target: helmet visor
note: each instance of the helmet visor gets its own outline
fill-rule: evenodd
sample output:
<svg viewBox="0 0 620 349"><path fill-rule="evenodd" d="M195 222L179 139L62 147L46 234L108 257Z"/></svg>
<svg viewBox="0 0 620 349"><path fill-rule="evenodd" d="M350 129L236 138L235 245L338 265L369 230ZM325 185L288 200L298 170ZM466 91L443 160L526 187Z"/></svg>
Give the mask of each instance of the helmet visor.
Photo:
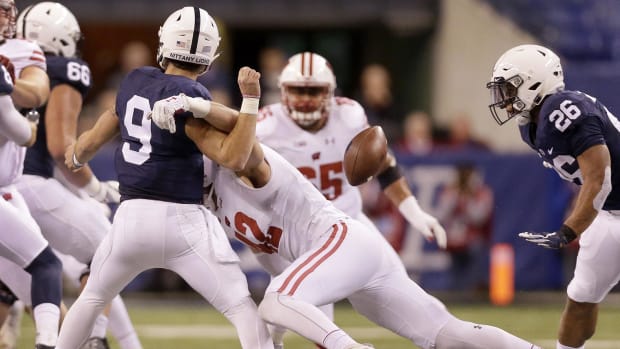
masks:
<svg viewBox="0 0 620 349"><path fill-rule="evenodd" d="M518 88L522 83L522 79L516 76L509 79L497 78L494 81L487 83L486 87L490 90L491 103L489 104L489 108L493 117L498 124L502 125L521 112L524 106L524 105L517 96Z"/></svg>

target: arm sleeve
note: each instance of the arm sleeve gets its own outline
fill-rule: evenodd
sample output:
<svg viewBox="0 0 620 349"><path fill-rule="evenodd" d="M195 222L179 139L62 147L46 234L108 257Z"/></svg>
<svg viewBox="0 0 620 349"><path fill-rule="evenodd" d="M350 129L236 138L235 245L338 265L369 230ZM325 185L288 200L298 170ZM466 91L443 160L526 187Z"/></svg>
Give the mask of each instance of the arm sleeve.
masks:
<svg viewBox="0 0 620 349"><path fill-rule="evenodd" d="M27 143L30 139L32 135L31 127L29 123L16 109L10 96L9 95L0 96L0 134L6 138L20 145Z"/></svg>

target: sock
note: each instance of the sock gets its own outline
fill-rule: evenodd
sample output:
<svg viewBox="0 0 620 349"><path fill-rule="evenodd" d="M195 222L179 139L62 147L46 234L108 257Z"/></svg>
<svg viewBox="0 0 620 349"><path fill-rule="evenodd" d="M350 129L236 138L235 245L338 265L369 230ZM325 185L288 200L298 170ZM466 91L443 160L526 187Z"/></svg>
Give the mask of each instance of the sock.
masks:
<svg viewBox="0 0 620 349"><path fill-rule="evenodd" d="M272 338L274 345L283 345L283 339L286 332L286 328L283 327L278 325L274 325L268 324L268 328Z"/></svg>
<svg viewBox="0 0 620 349"><path fill-rule="evenodd" d="M236 305L226 310L222 313L233 325L236 329L242 348L270 348L274 346L266 324L259 315L256 305L250 297L246 296Z"/></svg>
<svg viewBox="0 0 620 349"><path fill-rule="evenodd" d="M35 343L53 347L55 348L58 337L60 313L59 307L50 303L42 303L33 308L33 316L35 321L36 333Z"/></svg>
<svg viewBox="0 0 620 349"><path fill-rule="evenodd" d="M558 340L556 343L556 349L583 349L585 348L585 344L579 347L571 347L560 344Z"/></svg>
<svg viewBox="0 0 620 349"><path fill-rule="evenodd" d="M107 330L108 320L108 319L105 315L101 314L96 318L96 320L93 329L91 333L91 338L95 337L96 338L105 338Z"/></svg>
<svg viewBox="0 0 620 349"><path fill-rule="evenodd" d="M460 320L456 318L451 318L439 332L436 338L436 347L444 349L474 349L482 347L495 348L528 349L541 349L534 345L499 328L487 325L482 325Z"/></svg>
<svg viewBox="0 0 620 349"><path fill-rule="evenodd" d="M121 349L142 349L142 346L130 318L125 305L121 297L117 295L112 301L108 318L108 327L112 335L118 343Z"/></svg>
<svg viewBox="0 0 620 349"><path fill-rule="evenodd" d="M356 342L346 333L343 330L339 329L332 332L327 335L323 341L323 345L327 348L343 349L352 344L356 344Z"/></svg>

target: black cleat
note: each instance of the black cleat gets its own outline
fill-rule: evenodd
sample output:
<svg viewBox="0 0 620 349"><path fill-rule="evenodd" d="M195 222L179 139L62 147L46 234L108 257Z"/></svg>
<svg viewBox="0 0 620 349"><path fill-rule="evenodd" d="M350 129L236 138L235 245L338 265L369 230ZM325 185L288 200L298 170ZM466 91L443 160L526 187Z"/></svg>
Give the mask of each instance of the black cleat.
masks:
<svg viewBox="0 0 620 349"><path fill-rule="evenodd" d="M110 349L110 347L108 343L107 338L92 337L83 345L81 349Z"/></svg>

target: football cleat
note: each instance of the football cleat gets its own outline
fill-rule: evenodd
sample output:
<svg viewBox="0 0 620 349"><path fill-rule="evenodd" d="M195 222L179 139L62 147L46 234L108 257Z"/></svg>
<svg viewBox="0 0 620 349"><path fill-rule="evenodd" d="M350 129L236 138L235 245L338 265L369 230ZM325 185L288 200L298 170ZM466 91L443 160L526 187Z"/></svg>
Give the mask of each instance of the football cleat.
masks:
<svg viewBox="0 0 620 349"><path fill-rule="evenodd" d="M106 338L92 337L82 346L82 349L110 349L109 344Z"/></svg>
<svg viewBox="0 0 620 349"><path fill-rule="evenodd" d="M4 323L0 329L0 349L13 349L17 348L17 341L20 335L21 325L22 320L25 306L23 302L18 300L10 307L7 317Z"/></svg>

